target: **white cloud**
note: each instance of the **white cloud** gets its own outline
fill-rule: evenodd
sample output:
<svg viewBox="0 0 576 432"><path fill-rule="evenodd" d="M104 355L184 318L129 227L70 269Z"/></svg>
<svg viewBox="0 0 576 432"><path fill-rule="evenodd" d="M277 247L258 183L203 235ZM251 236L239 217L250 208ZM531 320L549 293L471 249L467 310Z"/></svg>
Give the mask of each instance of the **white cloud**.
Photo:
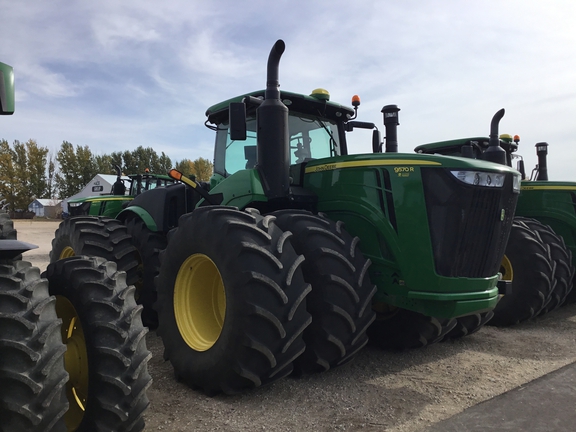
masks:
<svg viewBox="0 0 576 432"><path fill-rule="evenodd" d="M288 46L281 62L280 79L282 89L306 93L317 87L328 88L334 100L347 105L355 92L362 97L359 119L382 125L380 107L393 102L401 107L400 148L408 152L419 143L488 133L490 118L502 106L508 111L501 123L504 130L522 135L522 153L533 154L532 143L548 139L550 146L550 166L560 179L572 176L571 161L576 155L572 142L576 112L574 81L576 66L576 33L572 21L576 13L576 3L564 1L553 2L428 0L343 2L267 1L206 1L165 0L161 3L142 0L83 2L17 2L1 0L2 21L0 53L0 60L15 66L18 103L16 115L2 122L3 138L57 142L75 139L78 144L114 142L114 146L148 143L193 157L193 151L205 152L213 145L203 127L205 108L229 97L264 87L266 58L275 39L283 38ZM358 150L368 150L365 138L358 145Z"/></svg>

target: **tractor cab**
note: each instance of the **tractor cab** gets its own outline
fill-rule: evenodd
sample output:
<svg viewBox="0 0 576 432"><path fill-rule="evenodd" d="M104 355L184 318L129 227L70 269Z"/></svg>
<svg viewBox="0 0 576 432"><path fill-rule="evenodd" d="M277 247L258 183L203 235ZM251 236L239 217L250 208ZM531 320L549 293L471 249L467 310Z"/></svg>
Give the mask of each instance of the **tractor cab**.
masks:
<svg viewBox="0 0 576 432"><path fill-rule="evenodd" d="M416 153L423 154L438 154L457 157L464 157L476 159L485 159L486 152L490 145L490 137L472 137L424 144L418 146L414 149ZM508 134L501 134L498 139L498 145L505 153L505 165L513 168L513 160L518 159L516 166L517 170L522 173L522 178L525 178L525 173L524 164L521 156L515 154L519 146L519 135L513 137Z"/></svg>
<svg viewBox="0 0 576 432"><path fill-rule="evenodd" d="M289 141L289 157L290 165L300 164L311 160L342 155L346 153L344 122L354 114L353 109L329 101L329 93L322 89L316 89L309 96L282 91L282 101L289 109L288 119ZM207 126L216 131L216 139L214 163L214 172L218 178L225 178L241 170L255 168L257 164L257 137L256 104L248 104L246 111L246 140L232 139L229 116L229 107L231 102L239 102L246 98L263 100L265 90L260 90L219 103L207 110Z"/></svg>

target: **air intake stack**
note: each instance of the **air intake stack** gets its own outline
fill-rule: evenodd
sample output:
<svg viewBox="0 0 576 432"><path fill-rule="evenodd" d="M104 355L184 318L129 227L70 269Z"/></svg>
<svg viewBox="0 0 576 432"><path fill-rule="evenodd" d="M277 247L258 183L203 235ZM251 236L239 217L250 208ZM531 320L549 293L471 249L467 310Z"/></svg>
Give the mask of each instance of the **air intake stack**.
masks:
<svg viewBox="0 0 576 432"><path fill-rule="evenodd" d="M548 181L547 164L547 157L548 149L547 151L548 143L544 142L540 142L535 145L537 151L538 161L538 174L536 180L541 180Z"/></svg>
<svg viewBox="0 0 576 432"><path fill-rule="evenodd" d="M399 119L398 112L401 110L395 105L387 105L382 108L381 112L383 113L383 121L385 126L386 142L385 149L386 153L393 152L398 152L397 126L399 125Z"/></svg>

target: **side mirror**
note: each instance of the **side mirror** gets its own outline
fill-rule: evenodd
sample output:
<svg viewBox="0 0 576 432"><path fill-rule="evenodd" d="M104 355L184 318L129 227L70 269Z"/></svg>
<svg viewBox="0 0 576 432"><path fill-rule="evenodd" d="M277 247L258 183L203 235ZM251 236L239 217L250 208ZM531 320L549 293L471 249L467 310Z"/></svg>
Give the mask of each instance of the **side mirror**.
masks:
<svg viewBox="0 0 576 432"><path fill-rule="evenodd" d="M14 76L12 67L4 63L0 63L0 115L10 115L14 113L15 98L14 85Z"/></svg>
<svg viewBox="0 0 576 432"><path fill-rule="evenodd" d="M526 179L526 175L524 162L523 160L519 160L517 164L517 169L521 174L521 176L522 180Z"/></svg>
<svg viewBox="0 0 576 432"><path fill-rule="evenodd" d="M372 145L373 153L381 153L382 151L382 143L381 134L379 130L375 129L374 131L373 129L372 140Z"/></svg>
<svg viewBox="0 0 576 432"><path fill-rule="evenodd" d="M246 105L242 102L232 102L229 106L229 122L230 140L236 140L243 141L247 139L246 118Z"/></svg>

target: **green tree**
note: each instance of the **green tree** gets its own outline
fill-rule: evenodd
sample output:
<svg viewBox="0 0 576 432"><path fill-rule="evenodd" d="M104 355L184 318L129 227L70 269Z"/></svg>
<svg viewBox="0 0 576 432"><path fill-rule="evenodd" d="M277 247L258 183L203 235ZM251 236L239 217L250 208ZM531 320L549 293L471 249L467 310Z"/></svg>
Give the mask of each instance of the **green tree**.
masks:
<svg viewBox="0 0 576 432"><path fill-rule="evenodd" d="M156 171L153 171L157 173L163 174L167 173L173 167L171 159L163 152L162 153L158 159L158 166Z"/></svg>
<svg viewBox="0 0 576 432"><path fill-rule="evenodd" d="M55 186L54 179L56 172L56 168L55 157L51 151L47 156L47 197L50 198L56 197L56 190Z"/></svg>
<svg viewBox="0 0 576 432"><path fill-rule="evenodd" d="M111 164L113 165L117 165L122 169L120 170L124 171L123 159L122 152L113 152L110 154Z"/></svg>
<svg viewBox="0 0 576 432"><path fill-rule="evenodd" d="M83 147L79 146L74 147L71 143L64 141L56 156L59 166L59 171L55 176L54 182L60 198L67 198L79 192L98 172L97 168L94 162L92 154L87 145Z"/></svg>
<svg viewBox="0 0 576 432"><path fill-rule="evenodd" d="M124 151L122 154L122 159L123 163L121 167L123 172L126 174L136 174L140 172L137 162L132 152L128 151Z"/></svg>
<svg viewBox="0 0 576 432"><path fill-rule="evenodd" d="M95 167L96 172L100 174L115 174L115 171L113 167L113 160L111 156L105 154L100 156L96 154L93 158L93 163Z"/></svg>
<svg viewBox="0 0 576 432"><path fill-rule="evenodd" d="M30 139L26 143L27 165L29 189L31 194L34 198L53 198L48 187L48 179L47 174L50 170L47 157L49 150L44 147L40 147L35 140Z"/></svg>
<svg viewBox="0 0 576 432"><path fill-rule="evenodd" d="M200 157L192 162L192 174L196 176L196 181L209 181L213 173L213 164L210 160L206 159Z"/></svg>
<svg viewBox="0 0 576 432"><path fill-rule="evenodd" d="M187 159L183 159L183 160L176 163L175 168L175 169L179 171L183 174L188 177L193 174L193 163L191 160Z"/></svg>
<svg viewBox="0 0 576 432"><path fill-rule="evenodd" d="M160 156L151 147L144 148L142 145L131 151L124 151L122 154L122 169L125 174L131 174L144 173L147 168L153 173L165 173L172 168L172 163L170 158L163 152ZM119 153L113 153L112 156L113 160L117 160Z"/></svg>
<svg viewBox="0 0 576 432"><path fill-rule="evenodd" d="M27 143L22 143L16 140L11 147L5 139L0 142L0 193L11 210L26 210L31 202L36 198L45 198L47 193L46 162L47 148L38 146L35 140L30 139Z"/></svg>
<svg viewBox="0 0 576 432"><path fill-rule="evenodd" d="M5 206L11 210L15 209L15 204L18 194L18 185L16 173L16 169L13 162L12 150L9 144L6 140L0 140L0 194L3 200L3 207Z"/></svg>

